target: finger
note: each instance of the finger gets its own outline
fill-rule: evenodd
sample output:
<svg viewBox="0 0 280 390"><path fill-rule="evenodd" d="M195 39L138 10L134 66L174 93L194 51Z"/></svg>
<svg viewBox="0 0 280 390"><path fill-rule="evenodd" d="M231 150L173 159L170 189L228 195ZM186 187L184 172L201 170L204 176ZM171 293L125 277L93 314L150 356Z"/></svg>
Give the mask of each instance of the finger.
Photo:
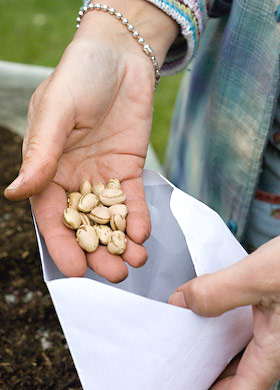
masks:
<svg viewBox="0 0 280 390"><path fill-rule="evenodd" d="M88 264L90 268L91 268L99 275L114 283L118 283L124 280L128 275L128 270L124 262L125 261L132 266L137 268L144 265L148 257L148 255L144 247L138 244L136 244L128 238L127 241L127 247L124 253L121 257L110 254L105 247L99 246L95 252L87 254Z"/></svg>
<svg viewBox="0 0 280 390"><path fill-rule="evenodd" d="M267 306L268 302L279 301L280 290L279 286L280 270L279 263L280 237L277 237L259 248L259 249L232 266L212 274L204 275L194 279L177 289L175 293L169 298L169 303L179 306L186 307L203 316L217 316L227 311L240 306L253 305L261 304L264 299Z"/></svg>
<svg viewBox="0 0 280 390"><path fill-rule="evenodd" d="M245 352L238 367L236 375L231 378L231 381L228 381L228 390L269 390L276 382L279 378L279 361L275 357L273 350L267 351L263 351L259 346L255 339L252 339ZM219 386L217 389L220 390ZM279 355L279 350L277 354Z"/></svg>
<svg viewBox="0 0 280 390"><path fill-rule="evenodd" d="M276 382L280 378L279 359L276 358L279 356L279 350L277 350L277 341L275 342L271 336L274 330L266 329L266 334L261 339L261 343L257 342L255 338L250 342L237 367L235 366L239 359L234 361L234 365L226 369L211 388L210 390L269 390ZM272 339L273 346L267 344L267 339ZM275 323L272 327L275 328Z"/></svg>
<svg viewBox="0 0 280 390"><path fill-rule="evenodd" d="M144 190L143 186L142 177L134 180L129 180L122 182L122 188L126 194L126 204L128 209L127 224L127 234L131 240L136 243L141 244L147 240L150 234L151 230L151 225L149 211L146 203Z"/></svg>
<svg viewBox="0 0 280 390"><path fill-rule="evenodd" d="M232 380L232 376L236 374L238 367L239 364L243 354L243 350L231 360L231 361L222 373L217 379L214 383L210 389L211 390L223 389L227 389L228 383Z"/></svg>
<svg viewBox="0 0 280 390"><path fill-rule="evenodd" d="M121 256L123 260L133 267L138 268L143 266L146 262L148 258L148 254L145 248L141 245L137 244L131 240L132 239L127 238L127 246L125 251L122 256Z"/></svg>
<svg viewBox="0 0 280 390"><path fill-rule="evenodd" d="M235 265L214 273L201 276L190 281L177 289L170 297L169 303L190 309L196 313L205 316L218 316L227 311L240 306L253 305L258 304L261 300L263 293L259 285L259 281L254 278L252 274L254 266L254 259L252 254ZM254 273L263 275L263 266Z"/></svg>
<svg viewBox="0 0 280 390"><path fill-rule="evenodd" d="M97 274L113 283L118 283L124 280L128 275L128 270L124 262L120 256L113 255L108 252L106 246L99 246L95 252L87 254L87 258L88 266L96 272Z"/></svg>
<svg viewBox="0 0 280 390"><path fill-rule="evenodd" d="M232 359L220 376L218 377L217 381L221 380L229 376L232 376L236 374L240 361L244 352L245 351L242 351Z"/></svg>
<svg viewBox="0 0 280 390"><path fill-rule="evenodd" d="M47 86L37 99L35 108L30 107L30 111L33 111L28 127L29 127L26 137L25 144L25 148L22 165L18 176L5 191L5 196L11 200L21 200L39 193L45 188L55 175L57 169L57 165L63 150L67 134L73 129L74 125L73 113L71 111L71 103L70 99L64 91L57 86L55 88L51 86Z"/></svg>
<svg viewBox="0 0 280 390"><path fill-rule="evenodd" d="M230 389L230 385L232 381L233 377L234 376L228 376L228 377L223 379L219 381L213 386L208 390L228 390Z"/></svg>
<svg viewBox="0 0 280 390"><path fill-rule="evenodd" d="M75 232L67 228L63 223L62 219L63 211L67 204L65 191L59 186L53 183L52 183L39 195L32 197L31 203L39 230L42 235L43 236L50 255L57 266L62 273L67 276L79 277L85 274L87 266L84 252L79 246L75 238Z"/></svg>

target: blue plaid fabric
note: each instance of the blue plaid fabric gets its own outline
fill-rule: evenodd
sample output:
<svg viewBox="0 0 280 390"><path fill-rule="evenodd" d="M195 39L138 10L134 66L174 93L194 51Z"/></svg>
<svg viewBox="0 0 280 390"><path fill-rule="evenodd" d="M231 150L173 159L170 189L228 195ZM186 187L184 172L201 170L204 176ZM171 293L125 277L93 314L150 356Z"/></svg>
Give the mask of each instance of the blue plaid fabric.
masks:
<svg viewBox="0 0 280 390"><path fill-rule="evenodd" d="M165 165L168 176L177 186L204 202L217 211L235 234L240 241L249 230L248 219L258 183L262 167L263 157L268 143L271 126L275 117L280 84L280 15L280 1L246 0L234 0L229 15L216 19L209 20L201 40L195 60L185 74L177 100ZM229 0L217 0L212 7L212 15L216 17L228 13ZM280 390L280 381L270 389ZM223 3L223 7L219 10L218 3ZM275 231L274 235L280 234Z"/></svg>
<svg viewBox="0 0 280 390"><path fill-rule="evenodd" d="M194 62L191 66L192 72L186 72L176 106L166 161L166 168L168 176L176 185L207 204L218 212L235 233L238 239L242 239L247 223L248 214L261 170L262 159L268 139L268 133L274 116L280 84L279 79L280 25L276 15L280 5L279 0L264 1L260 0L234 0L229 16L209 20Z"/></svg>

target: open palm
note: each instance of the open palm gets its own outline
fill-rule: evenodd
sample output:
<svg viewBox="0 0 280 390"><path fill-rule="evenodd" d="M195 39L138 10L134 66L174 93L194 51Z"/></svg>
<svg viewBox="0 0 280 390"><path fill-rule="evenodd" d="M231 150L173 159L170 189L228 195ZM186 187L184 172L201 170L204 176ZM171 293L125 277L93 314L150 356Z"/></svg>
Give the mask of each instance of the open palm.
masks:
<svg viewBox="0 0 280 390"><path fill-rule="evenodd" d="M31 195L31 203L40 231L44 237L50 254L61 271L68 276L80 276L85 274L87 264L99 274L114 282L122 281L128 274L124 261L135 267L143 265L147 259L147 253L141 244L148 238L150 231L150 221L142 183L142 175L149 139L152 119L153 79L152 67L145 55L130 53L120 56L107 46L95 44L88 47L86 41L78 44L74 42L67 49L58 67L48 79L38 87L31 101L29 113L27 130L23 146L24 159L22 168L23 178L18 189L6 191L6 196L12 199L21 199ZM77 191L84 179L94 183L108 180L112 177L118 177L127 196L126 204L129 212L127 220L127 248L122 257L109 254L105 247L99 247L95 253L85 254L75 241L75 233L64 226L62 220L63 209L68 206L66 192Z"/></svg>

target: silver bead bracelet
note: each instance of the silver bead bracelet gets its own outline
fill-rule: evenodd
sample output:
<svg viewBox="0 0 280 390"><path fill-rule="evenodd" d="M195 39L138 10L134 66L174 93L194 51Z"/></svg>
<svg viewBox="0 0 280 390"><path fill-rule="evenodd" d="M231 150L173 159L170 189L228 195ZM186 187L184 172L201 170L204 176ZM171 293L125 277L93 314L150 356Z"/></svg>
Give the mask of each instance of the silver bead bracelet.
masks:
<svg viewBox="0 0 280 390"><path fill-rule="evenodd" d="M142 47L144 52L151 60L155 70L155 85L154 90L156 90L158 83L159 85L161 74L160 76L160 71L158 63L156 59L155 54L151 47L145 43L144 39L140 36L139 32L135 30L134 25L130 24L127 18L123 17L121 13L116 11L114 8L111 8L107 5L102 5L99 3L94 4L90 4L83 7L79 10L79 15L76 20L77 23L76 28L78 29L80 25L81 21L83 17L88 11L95 10L99 11L100 10L107 12L111 15L115 16L118 21L119 19L122 23Z"/></svg>

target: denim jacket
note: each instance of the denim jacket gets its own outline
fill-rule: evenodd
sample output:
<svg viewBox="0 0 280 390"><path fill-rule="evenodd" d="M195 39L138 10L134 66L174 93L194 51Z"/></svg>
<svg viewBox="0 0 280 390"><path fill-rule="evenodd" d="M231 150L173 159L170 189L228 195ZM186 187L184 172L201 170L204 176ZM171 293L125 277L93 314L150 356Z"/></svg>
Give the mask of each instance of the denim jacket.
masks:
<svg viewBox="0 0 280 390"><path fill-rule="evenodd" d="M229 16L209 20L194 61L191 65L192 71L186 72L177 101L166 160L166 168L170 179L178 186L216 210L228 224L240 240L246 227L248 213L255 191L261 169L261 164L268 138L268 134L273 118L279 92L280 16L280 0L234 0ZM214 16L218 16L217 1Z"/></svg>

